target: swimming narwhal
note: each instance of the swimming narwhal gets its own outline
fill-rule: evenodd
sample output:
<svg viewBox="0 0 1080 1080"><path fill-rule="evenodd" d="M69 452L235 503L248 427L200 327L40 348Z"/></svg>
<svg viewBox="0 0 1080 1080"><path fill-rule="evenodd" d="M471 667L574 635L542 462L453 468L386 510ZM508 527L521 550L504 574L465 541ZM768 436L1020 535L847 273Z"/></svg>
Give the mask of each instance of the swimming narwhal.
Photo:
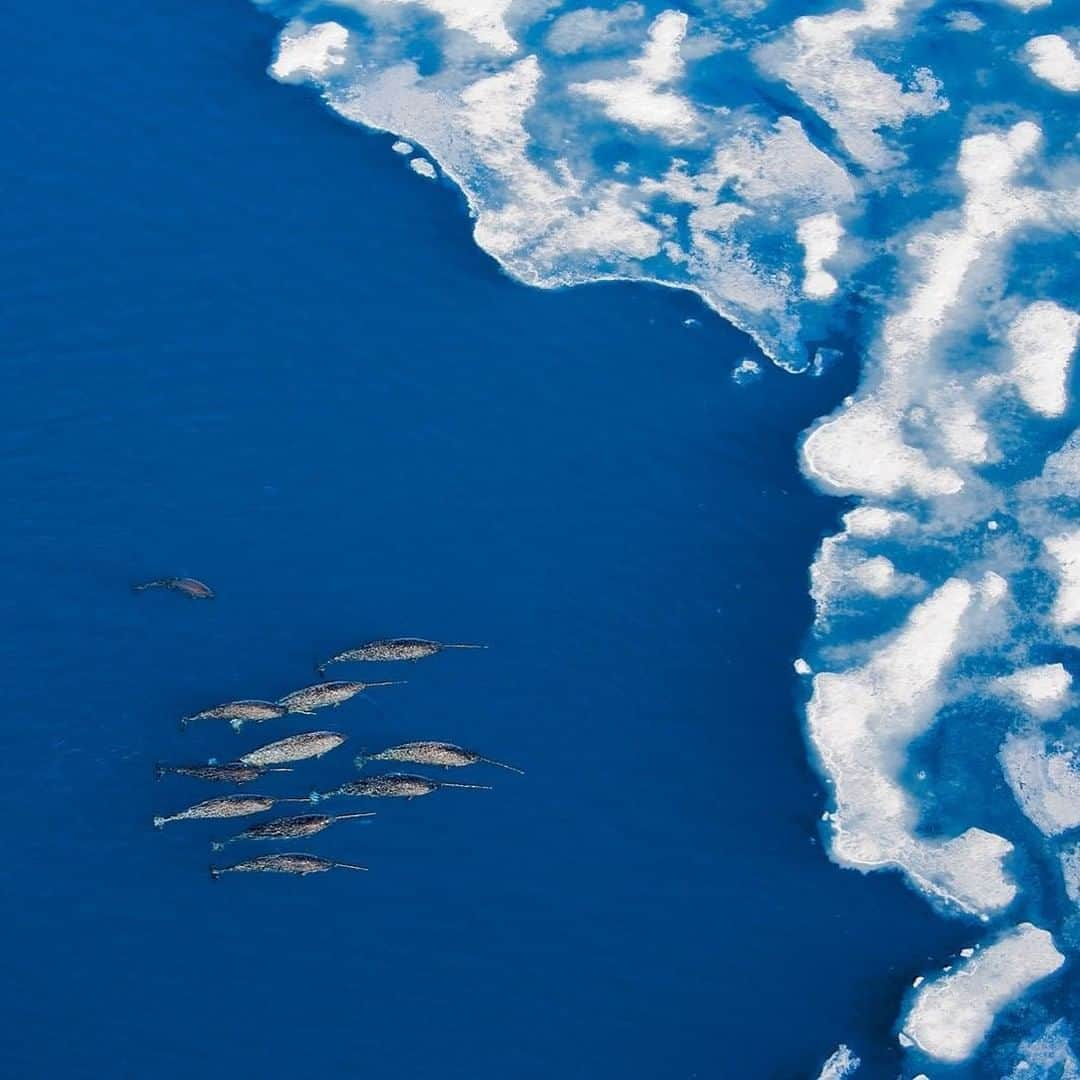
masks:
<svg viewBox="0 0 1080 1080"><path fill-rule="evenodd" d="M228 720L237 731L245 722L261 722L282 717L289 711L285 706L275 703L257 700L241 700L220 705L182 718L180 722L181 729L185 729L189 722L205 719L215 719Z"/></svg>
<svg viewBox="0 0 1080 1080"><path fill-rule="evenodd" d="M486 645L454 643L448 644L417 638L398 638L371 641L355 648L346 650L332 657L318 667L320 675L331 664L350 661L363 662L382 662L415 661L434 655L446 649L484 649Z"/></svg>
<svg viewBox="0 0 1080 1080"><path fill-rule="evenodd" d="M278 802L307 802L302 798L277 798L254 795L232 795L211 799L199 803L171 816L154 816L153 821L154 827L159 829L169 822L182 820L239 817L263 812L270 809Z"/></svg>
<svg viewBox="0 0 1080 1080"><path fill-rule="evenodd" d="M284 696L278 703L291 713L311 714L318 708L330 706L337 706L368 688L402 684L398 682L375 682L371 683L340 681L320 683L300 689Z"/></svg>
<svg viewBox="0 0 1080 1080"><path fill-rule="evenodd" d="M374 812L363 812L335 816L314 814L283 818L258 823L225 841L212 843L213 850L222 850L228 844L239 841L270 839L270 840L300 838L310 836L320 832L331 824L338 821L375 816Z"/></svg>
<svg viewBox="0 0 1080 1080"><path fill-rule="evenodd" d="M500 767L521 774L525 771L512 765L484 757L474 752L446 742L418 741L395 746L374 754L363 754L353 759L357 768L361 768L370 760L406 762L417 764L450 767L458 767L481 763Z"/></svg>
<svg viewBox="0 0 1080 1080"><path fill-rule="evenodd" d="M322 793L312 792L310 798L313 803L336 796L389 797L413 798L427 795L441 788L455 788L485 790L491 790L490 786L435 781L423 776L392 773L349 782L334 791Z"/></svg>
<svg viewBox="0 0 1080 1080"><path fill-rule="evenodd" d="M214 598L215 594L209 586L196 579L184 577L170 577L133 585L133 590L139 592L155 588L161 588L180 592L192 599L207 599Z"/></svg>
<svg viewBox="0 0 1080 1080"><path fill-rule="evenodd" d="M237 760L246 765L259 767L320 757L343 744L346 740L346 735L328 731L318 731L294 735L265 745L242 756Z"/></svg>
<svg viewBox="0 0 1080 1080"><path fill-rule="evenodd" d="M160 780L166 774L181 775L203 780L239 784L247 783L259 778L269 771L289 773L290 769L269 769L244 762L231 762L222 764L190 765L170 765L162 763L155 763L155 778Z"/></svg>
<svg viewBox="0 0 1080 1080"><path fill-rule="evenodd" d="M302 876L325 871L335 868L342 868L360 871L368 871L367 867L333 861L312 855L292 853L259 856L227 867L217 868L210 866L210 875L215 880L223 874L231 872L269 872L288 873Z"/></svg>

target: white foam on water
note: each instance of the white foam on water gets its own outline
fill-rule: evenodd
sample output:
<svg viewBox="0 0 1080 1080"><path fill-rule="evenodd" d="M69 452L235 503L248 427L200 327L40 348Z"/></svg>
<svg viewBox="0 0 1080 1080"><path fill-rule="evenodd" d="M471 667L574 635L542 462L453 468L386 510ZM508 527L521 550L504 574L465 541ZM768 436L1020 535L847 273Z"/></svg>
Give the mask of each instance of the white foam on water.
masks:
<svg viewBox="0 0 1080 1080"><path fill-rule="evenodd" d="M832 834L831 854L838 863L863 870L898 867L921 889L968 912L984 915L1007 906L1017 891L1001 864L1013 847L1005 838L972 827L956 837L937 839L916 835L917 805L898 779L908 745L930 728L947 694L947 679L957 659L976 645L1006 594L1005 582L996 574L986 574L978 583L952 578L914 608L900 631L875 646L866 664L840 672L818 673L813 680L813 694L807 709L809 736L833 789L835 808L830 815Z"/></svg>
<svg viewBox="0 0 1080 1080"><path fill-rule="evenodd" d="M437 175L437 171L430 161L423 158L416 157L411 159L409 163L410 168L416 173L421 176L428 179L435 179Z"/></svg>
<svg viewBox="0 0 1080 1080"><path fill-rule="evenodd" d="M756 49L753 57L764 72L782 79L835 130L846 151L864 167L880 170L901 163L904 155L888 146L878 130L898 127L911 117L928 116L949 106L940 93L940 85L927 68L912 71L907 89L901 81L856 52L862 37L898 30L901 14L911 5L910 0L865 0L864 6L796 19L785 37Z"/></svg>
<svg viewBox="0 0 1080 1080"><path fill-rule="evenodd" d="M820 1072L818 1080L841 1080L852 1075L859 1067L862 1061L844 1044L840 1044L834 1053L827 1059Z"/></svg>
<svg viewBox="0 0 1080 1080"><path fill-rule="evenodd" d="M1029 305L1018 315L1009 328L1007 337L1013 358L1012 377L1024 401L1031 409L1045 416L1061 416L1067 406L1067 383L1070 365L1080 332L1080 315L1051 301L1039 301Z"/></svg>
<svg viewBox="0 0 1080 1080"><path fill-rule="evenodd" d="M684 70L680 49L688 24L688 16L683 12L668 10L659 15L649 28L648 40L640 57L630 62L631 75L571 84L570 90L600 102L611 119L646 132L655 133L675 141L692 140L700 129L695 110L686 97L664 88L682 77Z"/></svg>
<svg viewBox="0 0 1080 1080"><path fill-rule="evenodd" d="M1038 36L1029 40L1024 49L1024 58L1032 72L1037 76L1058 89L1067 92L1080 92L1080 56L1075 48L1063 37L1051 34Z"/></svg>
<svg viewBox="0 0 1080 1080"><path fill-rule="evenodd" d="M999 753L1004 775L1022 811L1044 835L1053 836L1080 825L1080 759L1074 746L1048 744L1046 737L1040 733L1009 735Z"/></svg>
<svg viewBox="0 0 1080 1080"><path fill-rule="evenodd" d="M838 215L833 210L802 219L798 224L796 236L805 249L804 264L805 275L802 288L805 295L818 299L823 299L832 296L838 286L836 278L823 268L823 264L837 254L844 231Z"/></svg>
<svg viewBox="0 0 1080 1080"><path fill-rule="evenodd" d="M1064 962L1064 956L1056 949L1051 934L1029 923L1022 923L984 948L949 974L924 984L918 991L903 1023L902 1032L912 1044L933 1058L948 1063L958 1063L971 1057L992 1027L1001 1011L1038 981L1054 973Z"/></svg>
<svg viewBox="0 0 1080 1080"><path fill-rule="evenodd" d="M991 685L993 691L1010 697L1022 706L1030 715L1042 719L1048 719L1059 715L1068 702L1072 679L1070 675L1060 662L1026 667L1011 674L994 679Z"/></svg>
<svg viewBox="0 0 1080 1080"><path fill-rule="evenodd" d="M301 81L312 76L323 75L332 69L345 64L345 52L349 38L347 28L333 21L310 25L296 19L285 28L279 38L276 57L270 68L271 75L280 81Z"/></svg>

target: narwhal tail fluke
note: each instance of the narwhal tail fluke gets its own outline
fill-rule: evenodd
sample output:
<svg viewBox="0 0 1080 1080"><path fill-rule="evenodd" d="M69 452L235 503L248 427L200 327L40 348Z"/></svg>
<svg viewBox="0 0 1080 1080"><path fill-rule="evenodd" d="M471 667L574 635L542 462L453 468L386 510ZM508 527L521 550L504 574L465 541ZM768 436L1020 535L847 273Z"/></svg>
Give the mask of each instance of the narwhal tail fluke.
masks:
<svg viewBox="0 0 1080 1080"><path fill-rule="evenodd" d="M491 785L485 785L471 784L452 782L440 782L438 786L440 787L479 790L492 790Z"/></svg>
<svg viewBox="0 0 1080 1080"><path fill-rule="evenodd" d="M221 842L217 841L211 841L211 849L214 851L223 851L228 841Z"/></svg>
<svg viewBox="0 0 1080 1080"><path fill-rule="evenodd" d="M210 864L209 869L209 874L212 880L216 881L221 875L225 871Z"/></svg>
<svg viewBox="0 0 1080 1080"><path fill-rule="evenodd" d="M191 720L191 717L185 716L179 719L178 726L180 731L185 731L187 727Z"/></svg>
<svg viewBox="0 0 1080 1080"><path fill-rule="evenodd" d="M153 819L153 825L155 829L162 829L167 822L174 819L161 816L155 816Z"/></svg>
<svg viewBox="0 0 1080 1080"><path fill-rule="evenodd" d="M312 790L306 800L312 804L316 804L330 797L331 793L323 793Z"/></svg>
<svg viewBox="0 0 1080 1080"><path fill-rule="evenodd" d="M368 867L355 864L351 864L339 862L334 863L334 867L358 871L369 871Z"/></svg>
<svg viewBox="0 0 1080 1080"><path fill-rule="evenodd" d="M371 760L370 756L362 752L354 757L354 766L358 771L364 769L367 763Z"/></svg>
<svg viewBox="0 0 1080 1080"><path fill-rule="evenodd" d="M502 768L509 771L522 775L524 775L524 770L516 766L489 758L479 758L480 761L486 764Z"/></svg>
<svg viewBox="0 0 1080 1080"><path fill-rule="evenodd" d="M160 781L165 774L169 771L168 767L164 764L160 762L156 762L154 766L154 772L155 780Z"/></svg>

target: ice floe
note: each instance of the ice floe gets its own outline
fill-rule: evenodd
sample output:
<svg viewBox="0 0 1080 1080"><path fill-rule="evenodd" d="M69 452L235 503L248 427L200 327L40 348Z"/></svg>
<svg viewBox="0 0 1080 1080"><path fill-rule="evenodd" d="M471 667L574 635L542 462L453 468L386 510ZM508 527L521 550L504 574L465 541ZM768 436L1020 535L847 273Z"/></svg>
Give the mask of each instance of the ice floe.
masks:
<svg viewBox="0 0 1080 1080"><path fill-rule="evenodd" d="M1025 60L1033 73L1059 90L1070 92L1080 91L1080 56L1075 48L1064 38L1059 35L1040 35L1031 39L1024 48Z"/></svg>
<svg viewBox="0 0 1080 1080"><path fill-rule="evenodd" d="M813 694L807 709L809 735L834 792L835 809L830 816L833 857L840 863L863 870L898 867L920 888L971 913L986 914L1007 906L1017 890L1001 864L1013 846L1008 840L979 828L970 828L954 838L930 838L916 834L917 807L897 776L908 744L929 729L947 693L947 679L954 664L993 623L994 611L1006 597L1005 581L993 573L974 583L958 578L948 581L913 609L902 629L876 647L865 664L839 672L819 672L813 679Z"/></svg>
<svg viewBox="0 0 1080 1080"><path fill-rule="evenodd" d="M276 58L270 68L273 77L283 81L296 81L317 75L323 75L333 68L342 66L345 62L344 52L348 42L348 30L339 23L330 21L309 26L301 22L293 24L283 32L279 40Z"/></svg>
<svg viewBox="0 0 1080 1080"><path fill-rule="evenodd" d="M648 41L641 56L630 62L631 75L607 79L597 79L571 85L570 90L599 101L611 119L643 131L652 132L678 140L693 138L698 122L693 108L685 97L666 88L684 73L680 47L686 32L688 15L670 9L658 16L649 29Z"/></svg>
<svg viewBox="0 0 1080 1080"><path fill-rule="evenodd" d="M1001 748L1000 755L1003 771L1016 800L1027 817L1047 836L1053 836L1080 825L1080 757L1077 746L1051 743L1042 733L1011 734Z"/></svg>
<svg viewBox="0 0 1080 1080"><path fill-rule="evenodd" d="M1050 1024L1032 1037L1020 1042L1017 1062L1004 1080L1080 1080L1080 1066L1070 1044L1072 1034L1069 1025L1063 1019Z"/></svg>
<svg viewBox="0 0 1080 1080"><path fill-rule="evenodd" d="M824 1064L817 1080L841 1080L854 1074L861 1064L860 1060L846 1045L841 1044Z"/></svg>
<svg viewBox="0 0 1080 1080"><path fill-rule="evenodd" d="M425 178L432 179L436 178L437 172L431 162L423 158L416 157L409 160L409 165L412 171Z"/></svg>
<svg viewBox="0 0 1080 1080"><path fill-rule="evenodd" d="M867 35L895 31L910 0L866 0L861 8L848 8L822 15L807 15L795 20L786 36L775 42L759 47L754 56L762 70L783 80L835 130L843 146L856 161L870 169L881 169L900 163L903 154L888 147L879 129L900 127L909 117L930 115L949 106L940 93L940 84L927 68L917 68L909 75L909 88L856 51L860 40Z"/></svg>
<svg viewBox="0 0 1080 1080"><path fill-rule="evenodd" d="M1043 719L1058 715L1068 700L1072 679L1070 675L1061 663L1028 666L1007 676L999 676L992 682L995 692L1011 697L1033 716Z"/></svg>
<svg viewBox="0 0 1080 1080"><path fill-rule="evenodd" d="M1008 340L1013 356L1012 377L1023 400L1035 411L1047 416L1058 416L1064 413L1067 402L1067 382L1070 364L1080 332L1080 315L1050 301L1038 301L1025 308L1009 327Z"/></svg>
<svg viewBox="0 0 1080 1080"><path fill-rule="evenodd" d="M836 291L838 283L833 275L824 269L823 264L837 253L843 231L838 215L832 211L802 219L798 224L797 236L805 251L804 262L805 274L802 289L807 296L821 299L829 297Z"/></svg>
<svg viewBox="0 0 1080 1080"><path fill-rule="evenodd" d="M954 1063L968 1059L987 1035L1000 1012L1035 983L1055 972L1064 962L1064 956L1056 949L1051 934L1029 923L1023 923L981 950L952 973L927 982L919 989L903 1023L902 1035L926 1054L943 1062Z"/></svg>
<svg viewBox="0 0 1080 1080"><path fill-rule="evenodd" d="M427 8L443 18L447 27L468 34L481 44L503 53L513 53L517 48L517 43L507 28L505 18L514 0L371 0L375 3L388 4L414 4Z"/></svg>

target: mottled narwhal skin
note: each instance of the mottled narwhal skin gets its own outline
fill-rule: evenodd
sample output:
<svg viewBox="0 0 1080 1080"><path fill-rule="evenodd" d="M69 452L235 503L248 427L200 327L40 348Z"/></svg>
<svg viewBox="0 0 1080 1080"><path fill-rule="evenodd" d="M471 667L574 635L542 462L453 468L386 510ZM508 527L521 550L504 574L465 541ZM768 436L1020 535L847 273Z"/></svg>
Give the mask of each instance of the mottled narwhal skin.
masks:
<svg viewBox="0 0 1080 1080"><path fill-rule="evenodd" d="M367 761L393 761L417 764L447 767L461 767L479 763L492 765L521 774L525 771L512 765L484 757L475 752L447 742L427 741L416 741L388 748L378 753L361 755L354 759L357 768L362 768Z"/></svg>
<svg viewBox="0 0 1080 1080"><path fill-rule="evenodd" d="M302 876L338 868L366 871L368 867L337 862L311 855L295 853L284 853L259 856L227 867L217 868L210 866L211 877L216 879L225 873L236 872L268 872L287 873Z"/></svg>
<svg viewBox="0 0 1080 1080"><path fill-rule="evenodd" d="M276 703L257 700L242 700L223 704L182 718L179 724L183 730L192 720L217 719L229 721L238 730L245 722L261 722L282 717L288 712L286 707Z"/></svg>
<svg viewBox="0 0 1080 1080"><path fill-rule="evenodd" d="M181 820L233 818L259 813L269 810L278 802L304 802L308 800L297 798L277 798L255 795L230 795L203 801L176 814L168 816L154 816L153 823L155 828L161 828L167 823Z"/></svg>
<svg viewBox="0 0 1080 1080"><path fill-rule="evenodd" d="M485 645L455 643L451 644L443 643L417 638L396 638L372 641L337 654L319 666L318 670L321 674L331 664L343 662L390 662L415 661L429 657L447 649L484 649Z"/></svg>
<svg viewBox="0 0 1080 1080"><path fill-rule="evenodd" d="M159 588L180 592L192 599L209 599L214 598L214 592L208 585L196 579L184 577L172 577L145 582L134 585L133 590L139 592L150 589Z"/></svg>
<svg viewBox="0 0 1080 1080"><path fill-rule="evenodd" d="M289 713L312 714L317 708L337 706L369 688L401 684L397 682L377 682L371 683L344 681L318 683L295 691L279 699L278 704L285 707Z"/></svg>
<svg viewBox="0 0 1080 1080"><path fill-rule="evenodd" d="M233 783L238 785L248 783L265 775L268 771L283 772L292 771L288 769L275 769L271 770L242 762L231 762L222 764L188 765L170 765L162 763L155 764L155 778L160 779L167 774L180 775L213 782Z"/></svg>
<svg viewBox="0 0 1080 1080"><path fill-rule="evenodd" d="M228 844L240 841L304 838L320 832L335 822L359 818L375 817L374 811L332 816L317 814L311 814L277 819L253 825L242 832L222 842L213 842L211 846L215 850L221 850Z"/></svg>
<svg viewBox="0 0 1080 1080"><path fill-rule="evenodd" d="M294 735L265 745L242 756L237 760L247 765L262 767L320 757L342 745L346 740L346 736L335 732L325 731L318 731Z"/></svg>
<svg viewBox="0 0 1080 1080"><path fill-rule="evenodd" d="M480 790L491 790L490 786L433 781L429 778L417 775L392 773L348 782L334 791L322 793L313 792L310 799L315 802L336 796L350 796L380 798L413 798L428 795L441 788L458 788Z"/></svg>

